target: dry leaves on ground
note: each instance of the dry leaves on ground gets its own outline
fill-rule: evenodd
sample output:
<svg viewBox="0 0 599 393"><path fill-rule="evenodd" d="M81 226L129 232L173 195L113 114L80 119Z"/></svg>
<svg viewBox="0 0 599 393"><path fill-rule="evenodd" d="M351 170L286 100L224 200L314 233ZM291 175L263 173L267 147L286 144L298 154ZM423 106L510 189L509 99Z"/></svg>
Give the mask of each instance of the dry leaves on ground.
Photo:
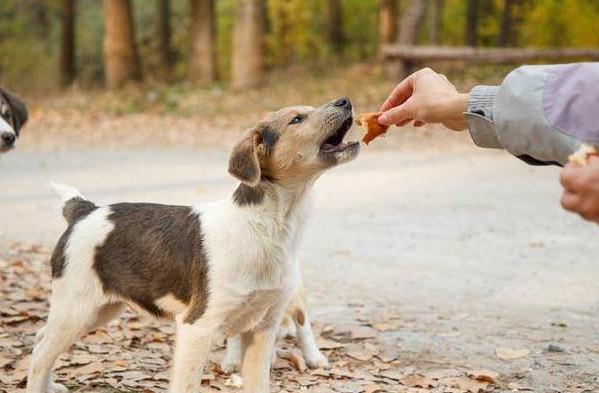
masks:
<svg viewBox="0 0 599 393"><path fill-rule="evenodd" d="M390 351L379 344L376 338L380 333L401 328L397 318L371 324L363 322L347 327L332 326L322 330L317 342L332 364L330 369L307 370L293 340L281 342L281 355L273 368L273 392L294 392L298 391L356 393L397 392L431 392L476 393L489 391L499 376L491 371L476 371L439 368L417 370L412 366L403 365L397 351ZM126 312L120 320L87 335L57 361L55 371L58 380L66 384L73 392L164 392L168 384L168 373L175 330L171 322L142 319L132 312ZM50 278L48 262L49 251L40 247L15 244L0 252L0 392L19 392L24 388L35 332L42 326L47 313ZM237 390L241 382L237 375L225 375L218 366L224 347L224 340L220 340L220 345L216 346L203 381L207 391L226 392Z"/></svg>

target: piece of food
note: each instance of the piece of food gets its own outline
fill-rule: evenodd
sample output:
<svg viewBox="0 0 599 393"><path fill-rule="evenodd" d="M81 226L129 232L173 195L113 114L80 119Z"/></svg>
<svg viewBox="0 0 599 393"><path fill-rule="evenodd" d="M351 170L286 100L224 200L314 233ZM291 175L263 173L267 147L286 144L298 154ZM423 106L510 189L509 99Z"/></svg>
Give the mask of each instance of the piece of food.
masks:
<svg viewBox="0 0 599 393"><path fill-rule="evenodd" d="M356 124L364 128L366 132L362 140L367 145L373 140L381 135L385 134L389 127L387 126L383 126L378 123L378 118L381 114L381 112L370 112L358 115L356 120Z"/></svg>
<svg viewBox="0 0 599 393"><path fill-rule="evenodd" d="M599 156L599 153L595 147L587 144L583 143L578 150L569 156L569 162L579 166L586 166L591 156Z"/></svg>

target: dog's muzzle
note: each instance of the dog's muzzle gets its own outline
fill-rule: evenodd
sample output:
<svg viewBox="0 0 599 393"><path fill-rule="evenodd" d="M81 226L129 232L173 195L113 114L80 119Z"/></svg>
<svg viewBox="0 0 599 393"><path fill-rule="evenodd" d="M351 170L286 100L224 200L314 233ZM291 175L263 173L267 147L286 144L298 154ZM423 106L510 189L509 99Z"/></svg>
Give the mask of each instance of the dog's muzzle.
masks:
<svg viewBox="0 0 599 393"><path fill-rule="evenodd" d="M11 149L14 145L16 140L16 136L15 134L11 132L4 131L0 133L0 151L3 151Z"/></svg>

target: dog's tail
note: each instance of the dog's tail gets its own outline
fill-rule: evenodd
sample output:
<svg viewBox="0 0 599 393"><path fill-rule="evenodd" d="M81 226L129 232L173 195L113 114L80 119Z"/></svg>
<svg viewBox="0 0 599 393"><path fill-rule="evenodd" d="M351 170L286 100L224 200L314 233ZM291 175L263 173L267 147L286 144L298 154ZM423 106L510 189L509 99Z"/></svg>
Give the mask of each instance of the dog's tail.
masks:
<svg viewBox="0 0 599 393"><path fill-rule="evenodd" d="M68 223L69 225L77 221L81 218L87 215L97 208L95 204L86 199L78 190L72 187L52 182L50 185L53 190L61 199L63 203L63 215Z"/></svg>

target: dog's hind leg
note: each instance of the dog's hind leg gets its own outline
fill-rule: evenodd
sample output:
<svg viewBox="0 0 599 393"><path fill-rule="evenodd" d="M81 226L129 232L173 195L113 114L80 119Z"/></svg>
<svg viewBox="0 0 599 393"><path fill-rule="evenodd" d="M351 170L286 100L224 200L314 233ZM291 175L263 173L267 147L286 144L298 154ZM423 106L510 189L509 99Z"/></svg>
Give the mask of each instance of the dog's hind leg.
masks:
<svg viewBox="0 0 599 393"><path fill-rule="evenodd" d="M47 323L38 336L39 341L33 351L28 376L27 393L64 393L69 391L62 385L52 382L51 370L57 357L68 350L75 341L92 327L97 319L99 309L91 302L86 302L76 298L70 299L66 302L57 302L54 295Z"/></svg>
<svg viewBox="0 0 599 393"><path fill-rule="evenodd" d="M226 343L226 352L224 357L221 363L221 369L228 374L240 369L242 354L241 337L238 335L231 337L227 338Z"/></svg>
<svg viewBox="0 0 599 393"><path fill-rule="evenodd" d="M201 389L202 374L210 351L214 329L208 323L204 323L201 319L192 323L184 322L185 314L179 314L176 319L177 321L177 332L173 371L171 381L169 388L169 393L199 393Z"/></svg>
<svg viewBox="0 0 599 393"><path fill-rule="evenodd" d="M296 335L298 341L298 345L302 351L306 364L310 368L325 368L329 367L329 363L326 357L322 354L317 345L308 315L307 308L307 303L305 299L304 290L301 288L294 293L290 307L291 308L290 312L295 323Z"/></svg>

